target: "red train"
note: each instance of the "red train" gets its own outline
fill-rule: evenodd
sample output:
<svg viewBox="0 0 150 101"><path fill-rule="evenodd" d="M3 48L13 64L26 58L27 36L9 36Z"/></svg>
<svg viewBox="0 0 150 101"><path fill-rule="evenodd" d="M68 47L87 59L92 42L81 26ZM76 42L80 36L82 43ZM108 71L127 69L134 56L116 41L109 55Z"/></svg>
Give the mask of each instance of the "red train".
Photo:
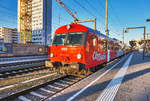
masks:
<svg viewBox="0 0 150 101"><path fill-rule="evenodd" d="M56 69L60 69L61 72L67 74L81 74L81 73L90 71L96 66L107 62L113 59L122 55L123 55L123 51L122 51L120 46L117 40L110 38L104 35L97 31L87 27L80 24L71 24L69 25L65 25L61 27L56 30L54 38L51 46L50 47L50 61L46 61L46 65L47 67L51 67ZM107 51L107 42L109 42L108 49Z"/></svg>

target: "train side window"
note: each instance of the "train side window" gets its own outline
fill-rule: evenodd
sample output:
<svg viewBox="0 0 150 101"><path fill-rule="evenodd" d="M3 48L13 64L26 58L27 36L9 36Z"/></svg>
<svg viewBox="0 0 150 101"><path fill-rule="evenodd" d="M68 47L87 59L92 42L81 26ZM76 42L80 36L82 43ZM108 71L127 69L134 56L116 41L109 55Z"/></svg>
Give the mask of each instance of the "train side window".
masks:
<svg viewBox="0 0 150 101"><path fill-rule="evenodd" d="M96 46L97 42L96 37L94 37L93 40L93 46Z"/></svg>
<svg viewBox="0 0 150 101"><path fill-rule="evenodd" d="M113 45L114 47L113 41L111 44L111 50L113 51L114 50Z"/></svg>
<svg viewBox="0 0 150 101"><path fill-rule="evenodd" d="M100 40L98 40L98 44L99 50L102 50L103 48L103 42Z"/></svg>
<svg viewBox="0 0 150 101"><path fill-rule="evenodd" d="M106 51L107 49L107 41L105 39L103 42L103 51Z"/></svg>
<svg viewBox="0 0 150 101"><path fill-rule="evenodd" d="M110 50L111 49L111 45L109 41L108 43L108 49Z"/></svg>

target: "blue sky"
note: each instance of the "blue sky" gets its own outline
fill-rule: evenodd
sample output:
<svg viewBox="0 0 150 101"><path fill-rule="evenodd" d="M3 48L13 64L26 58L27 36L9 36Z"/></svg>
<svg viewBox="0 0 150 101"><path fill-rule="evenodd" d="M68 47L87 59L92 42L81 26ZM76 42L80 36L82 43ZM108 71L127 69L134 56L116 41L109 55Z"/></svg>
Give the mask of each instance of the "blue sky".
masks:
<svg viewBox="0 0 150 101"><path fill-rule="evenodd" d="M129 27L142 26L147 26L146 30L149 34L150 30L150 22L146 22L146 18L150 18L150 0L108 0L109 12L109 17L108 22L109 24L110 36L121 40L122 36L121 37L123 28ZM96 18L97 20L97 29L104 33L105 29L105 0L62 0L74 14L76 10L78 19L83 20L88 19L92 19ZM14 28L17 27L17 0L0 0L0 26L10 27ZM68 24L73 21L73 18L55 1L57 0L52 0L53 2L53 10L52 15L53 13L52 20L52 33L54 33L55 29L61 26L61 25ZM126 42L129 40L142 38L143 36L143 29L137 29L135 30L130 30L128 31L130 32L125 34L125 38ZM82 23L85 25L93 28L93 23L88 22L90 23Z"/></svg>

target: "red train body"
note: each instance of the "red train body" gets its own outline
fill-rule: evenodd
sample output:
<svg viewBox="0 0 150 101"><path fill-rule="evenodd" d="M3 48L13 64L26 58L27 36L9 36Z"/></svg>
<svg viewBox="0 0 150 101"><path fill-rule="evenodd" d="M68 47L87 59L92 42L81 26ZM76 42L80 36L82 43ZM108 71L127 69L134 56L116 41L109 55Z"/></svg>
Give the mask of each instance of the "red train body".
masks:
<svg viewBox="0 0 150 101"><path fill-rule="evenodd" d="M91 69L96 66L102 64L111 60L117 57L122 55L123 53L120 49L120 47L117 41L108 37L107 37L99 32L92 29L79 24L71 24L69 25L65 25L61 27L56 30L52 45L50 47L50 61L48 61L46 62L46 66L60 68L64 67L68 70L74 72L79 72L82 70L87 70ZM107 41L109 41L108 49L110 50L107 50Z"/></svg>

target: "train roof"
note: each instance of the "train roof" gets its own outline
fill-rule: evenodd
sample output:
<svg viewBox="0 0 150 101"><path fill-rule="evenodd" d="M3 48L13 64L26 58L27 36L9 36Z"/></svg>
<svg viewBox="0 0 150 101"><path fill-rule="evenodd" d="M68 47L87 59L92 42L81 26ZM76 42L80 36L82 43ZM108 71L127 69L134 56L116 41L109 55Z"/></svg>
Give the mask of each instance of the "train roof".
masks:
<svg viewBox="0 0 150 101"><path fill-rule="evenodd" d="M78 32L88 32L89 31L94 33L100 36L101 37L112 40L113 41L117 42L117 39L111 38L103 34L98 31L93 29L80 24L68 24L70 25L65 25L58 28L55 32L55 35L57 33L58 34L65 33Z"/></svg>
<svg viewBox="0 0 150 101"><path fill-rule="evenodd" d="M54 32L58 34L59 33L65 33L78 32L88 32L88 28L86 26L79 24L68 24L70 25L65 25L58 28L58 29Z"/></svg>

